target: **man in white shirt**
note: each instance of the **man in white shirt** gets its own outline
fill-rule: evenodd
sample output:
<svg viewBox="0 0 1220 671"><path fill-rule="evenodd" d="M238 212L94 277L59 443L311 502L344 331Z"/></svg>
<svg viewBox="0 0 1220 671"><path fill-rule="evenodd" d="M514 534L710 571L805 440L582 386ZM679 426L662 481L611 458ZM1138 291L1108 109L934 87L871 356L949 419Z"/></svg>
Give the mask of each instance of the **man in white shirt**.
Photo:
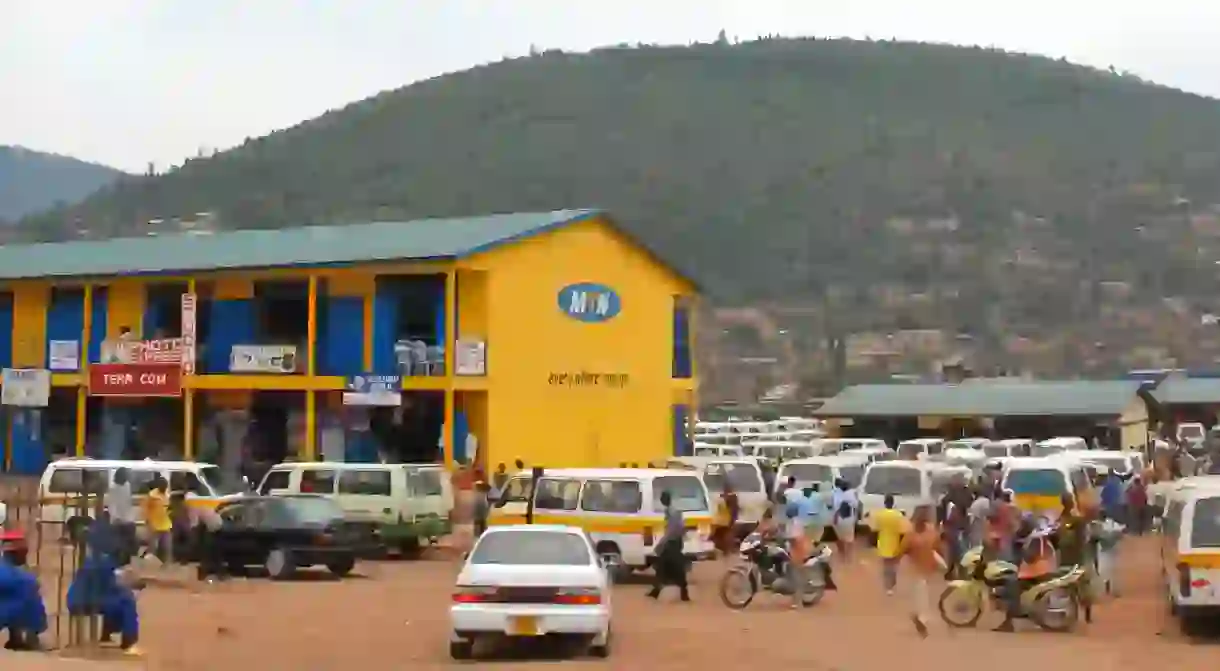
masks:
<svg viewBox="0 0 1220 671"><path fill-rule="evenodd" d="M125 468L119 468L114 472L113 481L104 494L103 503L110 522L119 541L119 546L116 559L120 566L126 566L137 549L136 524L136 513L129 478L129 471Z"/></svg>

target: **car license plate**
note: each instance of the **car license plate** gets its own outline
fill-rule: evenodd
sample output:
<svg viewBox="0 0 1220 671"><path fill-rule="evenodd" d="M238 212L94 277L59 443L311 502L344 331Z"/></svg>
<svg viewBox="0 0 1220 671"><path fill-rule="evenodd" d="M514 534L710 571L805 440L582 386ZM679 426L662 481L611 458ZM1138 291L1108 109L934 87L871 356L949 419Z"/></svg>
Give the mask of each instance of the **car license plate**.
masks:
<svg viewBox="0 0 1220 671"><path fill-rule="evenodd" d="M538 618L533 616L512 616L509 621L509 630L508 634L511 636L536 636L540 635L538 623Z"/></svg>

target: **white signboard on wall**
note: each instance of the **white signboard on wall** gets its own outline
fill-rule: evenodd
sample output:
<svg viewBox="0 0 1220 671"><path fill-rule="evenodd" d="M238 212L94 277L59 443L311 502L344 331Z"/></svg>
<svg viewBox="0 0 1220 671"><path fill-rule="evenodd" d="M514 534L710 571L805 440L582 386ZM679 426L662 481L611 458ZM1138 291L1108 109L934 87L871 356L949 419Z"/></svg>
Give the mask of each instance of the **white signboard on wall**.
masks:
<svg viewBox="0 0 1220 671"><path fill-rule="evenodd" d="M48 363L50 371L79 371L79 340L50 340L48 347Z"/></svg>
<svg viewBox="0 0 1220 671"><path fill-rule="evenodd" d="M51 374L49 370L43 369L20 369L4 368L0 374L0 404L5 405L25 407L48 407L51 385Z"/></svg>
<svg viewBox="0 0 1220 671"><path fill-rule="evenodd" d="M292 345L234 345L231 350L230 363L230 373L263 373L286 374L297 372L298 366L297 347Z"/></svg>
<svg viewBox="0 0 1220 671"><path fill-rule="evenodd" d="M486 342L479 340L458 339L454 353L456 375L478 376L486 374Z"/></svg>

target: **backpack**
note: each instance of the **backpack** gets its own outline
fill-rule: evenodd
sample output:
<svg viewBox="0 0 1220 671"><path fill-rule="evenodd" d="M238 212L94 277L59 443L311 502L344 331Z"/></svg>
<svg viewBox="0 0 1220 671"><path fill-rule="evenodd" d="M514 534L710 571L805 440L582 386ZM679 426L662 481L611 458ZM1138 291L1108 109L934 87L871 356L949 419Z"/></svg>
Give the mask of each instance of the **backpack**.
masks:
<svg viewBox="0 0 1220 671"><path fill-rule="evenodd" d="M853 510L851 502L847 500L843 500L838 507L837 516L840 518L848 518L852 516Z"/></svg>

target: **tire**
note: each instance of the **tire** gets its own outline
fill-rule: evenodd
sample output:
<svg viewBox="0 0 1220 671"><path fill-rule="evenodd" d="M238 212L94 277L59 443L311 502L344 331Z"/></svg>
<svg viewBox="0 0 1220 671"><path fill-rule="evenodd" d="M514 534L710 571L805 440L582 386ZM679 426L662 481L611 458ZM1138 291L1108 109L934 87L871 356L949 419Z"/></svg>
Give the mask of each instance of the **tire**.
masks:
<svg viewBox="0 0 1220 671"><path fill-rule="evenodd" d="M719 592L722 603L727 607L734 610L742 610L749 606L758 590L758 584L753 574L749 569L741 567L735 567L728 570L721 578ZM744 588L745 598L734 598L736 588Z"/></svg>
<svg viewBox="0 0 1220 671"><path fill-rule="evenodd" d="M983 601L972 589L962 585L956 586L950 585L943 590L938 600L938 610L943 621L952 628L971 628L976 626L983 613ZM964 611L965 617L958 617L956 609L950 608L953 599L964 599L963 604L968 606L970 610Z"/></svg>
<svg viewBox="0 0 1220 671"><path fill-rule="evenodd" d="M465 660L469 660L473 658L473 641L463 641L461 642L450 642L449 647L449 652L451 659L460 661Z"/></svg>
<svg viewBox="0 0 1220 671"><path fill-rule="evenodd" d="M401 559L418 559L423 552L423 548L420 542L419 538L411 538L400 541L396 547Z"/></svg>
<svg viewBox="0 0 1220 671"><path fill-rule="evenodd" d="M1039 627L1045 631L1056 633L1063 633L1070 632L1076 625L1080 618L1081 602L1079 593L1074 589L1055 589L1044 593L1035 600L1030 609L1030 617ZM1050 606L1051 597L1058 594L1064 598L1064 614L1051 617Z"/></svg>
<svg viewBox="0 0 1220 671"><path fill-rule="evenodd" d="M611 568L608 572L611 579L614 583L621 583L628 579L633 573L633 569L625 564L620 550L617 545L610 543L602 543L597 546L596 551L606 565Z"/></svg>
<svg viewBox="0 0 1220 671"><path fill-rule="evenodd" d="M342 578L351 573L355 565L355 558L351 556L334 559L326 563L326 567L334 576Z"/></svg>
<svg viewBox="0 0 1220 671"><path fill-rule="evenodd" d="M1177 616L1178 626L1182 635L1188 638L1198 638L1207 635L1207 619L1198 615L1182 611Z"/></svg>
<svg viewBox="0 0 1220 671"><path fill-rule="evenodd" d="M605 659L610 657L612 640L613 636L611 631L607 629L605 641L603 645L590 645L588 651L590 656L600 659Z"/></svg>
<svg viewBox="0 0 1220 671"><path fill-rule="evenodd" d="M295 571L296 567L289 552L280 548L274 548L269 552L264 564L270 578L274 580L285 580L291 577Z"/></svg>

